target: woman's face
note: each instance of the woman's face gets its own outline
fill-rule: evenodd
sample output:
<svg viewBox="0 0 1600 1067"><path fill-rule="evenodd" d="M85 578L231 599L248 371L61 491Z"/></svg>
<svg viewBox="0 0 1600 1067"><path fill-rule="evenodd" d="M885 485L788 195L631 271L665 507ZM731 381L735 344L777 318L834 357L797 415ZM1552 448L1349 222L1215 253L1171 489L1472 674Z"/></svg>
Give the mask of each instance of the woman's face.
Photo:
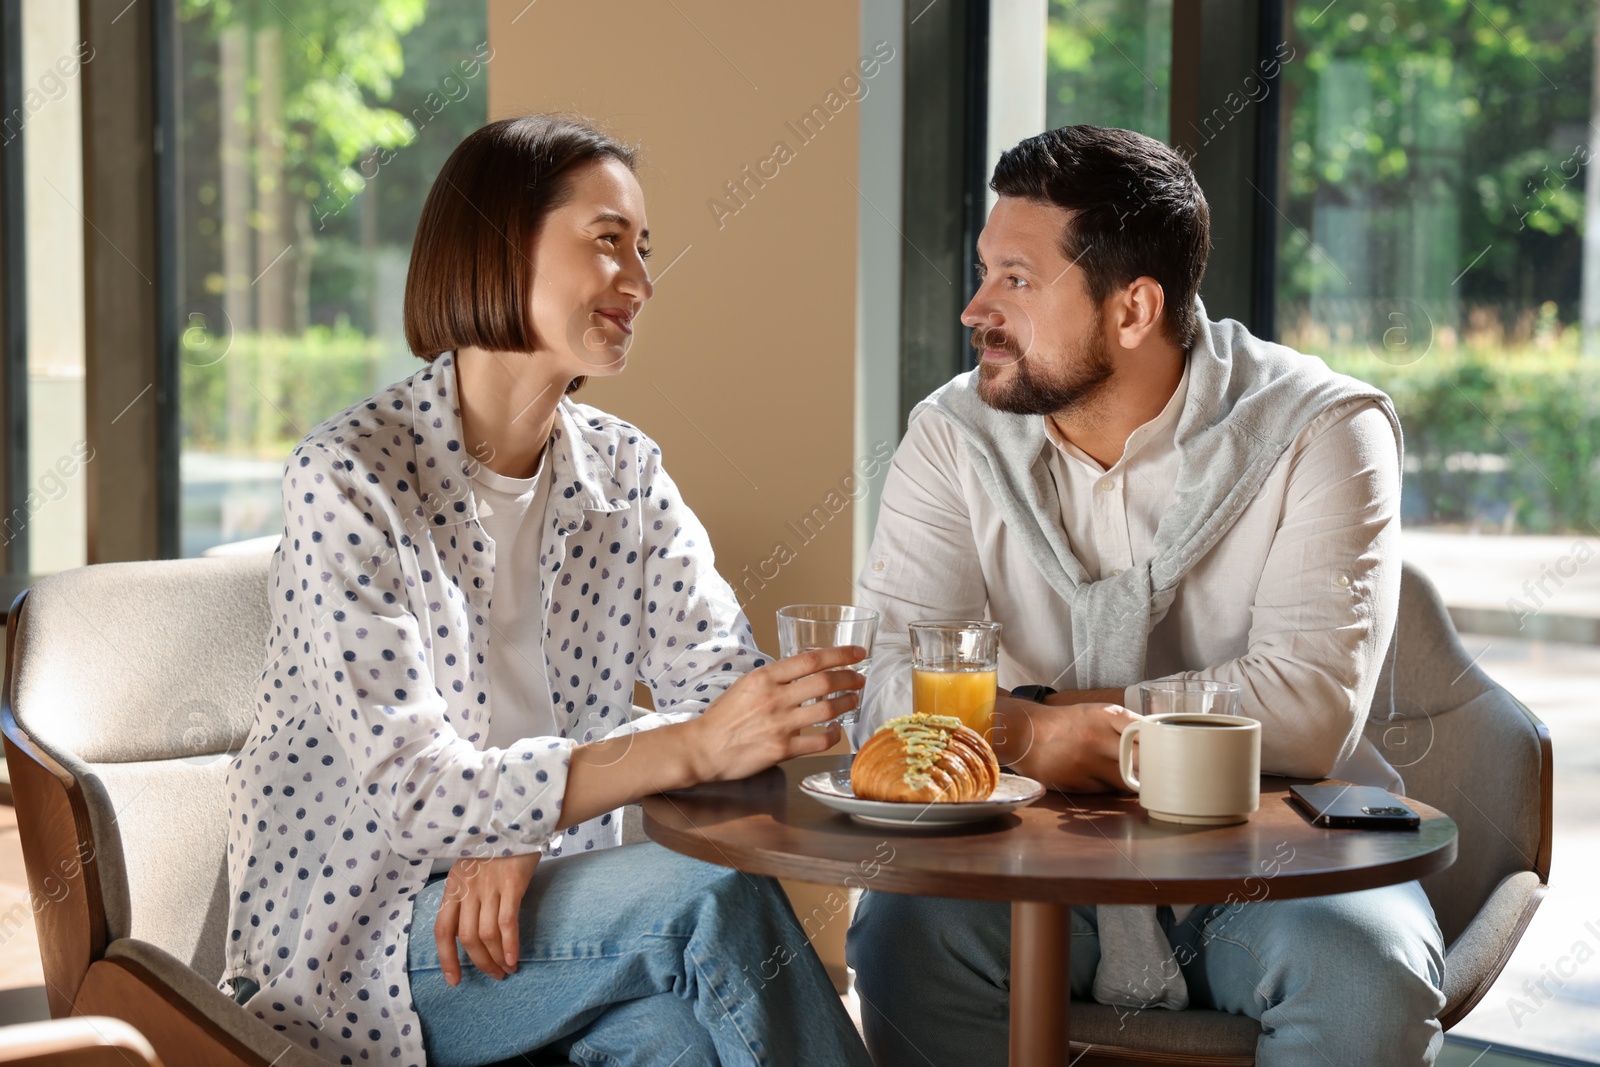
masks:
<svg viewBox="0 0 1600 1067"><path fill-rule="evenodd" d="M539 349L562 360L571 376L615 374L622 370L632 338L634 318L653 291L646 267L650 243L641 187L631 171L618 160L606 159L586 165L572 174L571 199L547 215L533 241L532 322Z"/></svg>

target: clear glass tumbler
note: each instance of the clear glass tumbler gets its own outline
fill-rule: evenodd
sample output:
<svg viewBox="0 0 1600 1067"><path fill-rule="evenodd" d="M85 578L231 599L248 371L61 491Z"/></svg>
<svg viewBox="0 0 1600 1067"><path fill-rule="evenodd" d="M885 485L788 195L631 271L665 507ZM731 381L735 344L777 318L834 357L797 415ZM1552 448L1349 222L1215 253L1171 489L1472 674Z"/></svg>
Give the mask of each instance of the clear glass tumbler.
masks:
<svg viewBox="0 0 1600 1067"><path fill-rule="evenodd" d="M1238 715L1241 688L1238 684L1201 679L1180 679L1151 681L1139 684L1140 712L1146 716L1175 713Z"/></svg>
<svg viewBox="0 0 1600 1067"><path fill-rule="evenodd" d="M777 610L780 656L785 658L809 651L853 645L867 649L867 658L848 668L866 674L871 664L872 646L879 620L878 614L871 609L852 605L822 604L795 604ZM853 725L859 717L858 707L844 713L834 720L842 725ZM829 698L842 695L842 692L829 694Z"/></svg>
<svg viewBox="0 0 1600 1067"><path fill-rule="evenodd" d="M913 712L957 717L987 739L992 733L996 697L1000 623L980 620L931 620L912 623L909 627L913 665Z"/></svg>

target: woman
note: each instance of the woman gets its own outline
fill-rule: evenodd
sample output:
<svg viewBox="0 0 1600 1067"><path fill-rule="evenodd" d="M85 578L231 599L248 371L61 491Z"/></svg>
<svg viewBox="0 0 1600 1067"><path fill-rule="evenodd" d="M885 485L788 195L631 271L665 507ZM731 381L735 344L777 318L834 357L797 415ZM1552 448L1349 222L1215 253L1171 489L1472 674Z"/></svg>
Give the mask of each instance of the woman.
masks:
<svg viewBox="0 0 1600 1067"><path fill-rule="evenodd" d="M404 299L407 341L428 367L317 427L292 453L283 480L286 529L271 571L272 632L254 732L229 771L231 930L223 986L259 1017L307 1048L340 1063L484 1065L544 1047L584 1064L867 1064L866 1053L776 883L685 859L649 843L618 850L621 806L655 792L748 775L834 743L838 726L813 734L804 727L857 706L862 649L839 649L766 664L728 585L716 572L707 536L662 467L659 449L634 426L566 398L588 375L621 372L638 311L650 297L648 229L632 151L580 121L537 116L493 123L468 137L443 166L420 217ZM635 680L650 684L658 711L629 723ZM759 968L781 945L789 962L775 979ZM822 714L802 703L847 688Z"/></svg>

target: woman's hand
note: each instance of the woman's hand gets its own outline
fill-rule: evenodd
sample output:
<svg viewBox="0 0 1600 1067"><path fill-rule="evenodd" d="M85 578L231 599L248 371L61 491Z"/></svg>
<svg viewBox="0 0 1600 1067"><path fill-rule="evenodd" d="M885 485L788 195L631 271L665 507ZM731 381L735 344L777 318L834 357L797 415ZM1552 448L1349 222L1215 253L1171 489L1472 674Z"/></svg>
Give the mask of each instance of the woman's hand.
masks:
<svg viewBox="0 0 1600 1067"><path fill-rule="evenodd" d="M652 794L686 788L708 781L737 779L758 773L784 760L823 751L838 742L841 728L830 720L859 705L864 676L846 667L866 657L863 647L846 646L805 653L773 662L743 675L693 719L576 746L572 751L557 830L562 830ZM829 723L822 731L802 732L823 721ZM824 700L831 692L845 695ZM819 703L802 707L810 699Z"/></svg>
<svg viewBox="0 0 1600 1067"><path fill-rule="evenodd" d="M441 969L449 987L459 984L461 972L456 946L458 938L475 966L482 972L498 980L515 971L520 950L518 920L520 905L540 858L539 852L486 859L462 859L455 862L448 872L443 902L436 920L434 932Z"/></svg>
<svg viewBox="0 0 1600 1067"><path fill-rule="evenodd" d="M808 652L778 660L745 674L710 704L704 714L684 725L693 729L696 776L699 781L739 779L762 771L781 761L826 750L839 740L841 727L831 720L858 705L865 678L857 671L840 669L865 658L866 650L856 645ZM825 731L801 733L806 727L828 721ZM828 694L844 692L841 696L823 700ZM819 700L815 705L802 706L807 700Z"/></svg>

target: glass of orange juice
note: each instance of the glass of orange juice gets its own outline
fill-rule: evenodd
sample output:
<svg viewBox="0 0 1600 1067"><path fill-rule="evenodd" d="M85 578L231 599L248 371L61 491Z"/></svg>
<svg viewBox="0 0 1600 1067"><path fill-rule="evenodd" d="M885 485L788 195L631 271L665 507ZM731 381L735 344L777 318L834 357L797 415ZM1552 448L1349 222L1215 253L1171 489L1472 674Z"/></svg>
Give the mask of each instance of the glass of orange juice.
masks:
<svg viewBox="0 0 1600 1067"><path fill-rule="evenodd" d="M1000 623L991 621L959 620L931 620L912 623L909 627L913 664L913 712L957 717L985 738L991 735L996 697Z"/></svg>

